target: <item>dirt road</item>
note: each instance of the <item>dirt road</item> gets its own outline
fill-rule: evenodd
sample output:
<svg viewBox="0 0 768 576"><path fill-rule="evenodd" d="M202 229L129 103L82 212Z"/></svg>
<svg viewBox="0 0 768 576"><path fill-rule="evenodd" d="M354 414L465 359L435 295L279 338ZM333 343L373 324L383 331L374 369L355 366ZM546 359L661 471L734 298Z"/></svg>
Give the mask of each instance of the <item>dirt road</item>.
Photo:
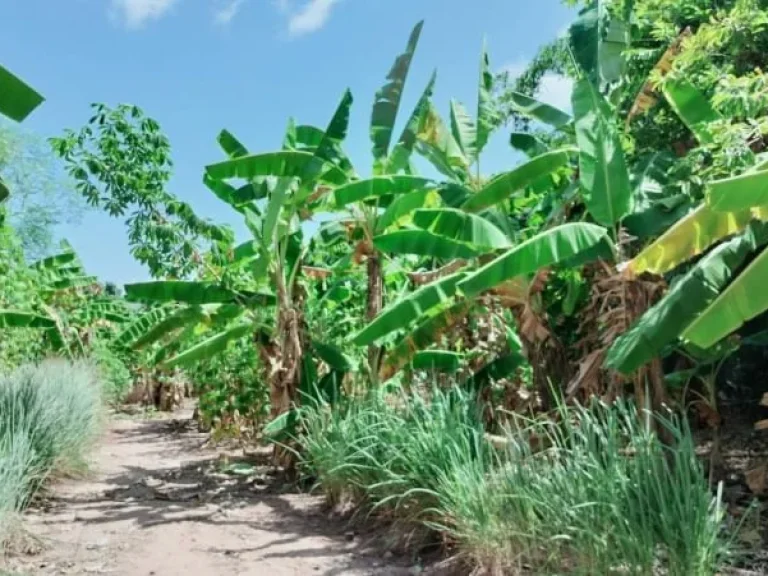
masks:
<svg viewBox="0 0 768 576"><path fill-rule="evenodd" d="M420 572L412 561L400 565L389 555L367 549L363 540L323 512L319 499L306 495L282 493L270 476L268 468L235 462L201 446L207 437L178 427L183 421L176 415L177 420L113 420L94 458L93 473L89 479L59 483L44 510L30 510L25 523L28 530L40 540L41 550L35 555L14 559L15 568L25 574L111 574L120 576L229 575L291 576L316 574L330 576L404 576Z"/></svg>

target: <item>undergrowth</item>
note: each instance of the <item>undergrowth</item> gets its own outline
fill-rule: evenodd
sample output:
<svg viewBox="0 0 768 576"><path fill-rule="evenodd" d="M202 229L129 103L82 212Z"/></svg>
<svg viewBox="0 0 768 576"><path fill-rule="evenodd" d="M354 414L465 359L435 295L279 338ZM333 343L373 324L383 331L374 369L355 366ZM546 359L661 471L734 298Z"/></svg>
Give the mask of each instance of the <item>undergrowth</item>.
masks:
<svg viewBox="0 0 768 576"><path fill-rule="evenodd" d="M0 549L4 542L16 514L23 510L45 481L53 475L68 475L83 472L86 466L85 457L99 430L101 421L101 392L95 370L87 363L70 363L60 360L47 360L38 365L22 366L6 376L0 376Z"/></svg>
<svg viewBox="0 0 768 576"><path fill-rule="evenodd" d="M729 548L722 532L723 512L718 495L712 496L695 453L690 430L681 419L642 416L631 404L561 407L556 420L511 422L503 445L487 443L473 402L462 391L435 391L429 400L399 391L391 396L372 392L367 398L336 407L321 405L304 410L304 431L300 436L303 472L313 477L332 503L345 500L390 520L418 524L438 535L470 564L494 571L541 574L668 574L676 576L715 575ZM651 430L664 428L674 440L665 446Z"/></svg>

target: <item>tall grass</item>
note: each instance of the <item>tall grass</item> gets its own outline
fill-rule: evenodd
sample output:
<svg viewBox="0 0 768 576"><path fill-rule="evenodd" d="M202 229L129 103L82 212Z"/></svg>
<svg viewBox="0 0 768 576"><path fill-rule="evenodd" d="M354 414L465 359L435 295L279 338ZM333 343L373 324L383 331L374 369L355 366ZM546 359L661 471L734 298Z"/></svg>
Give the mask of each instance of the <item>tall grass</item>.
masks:
<svg viewBox="0 0 768 576"><path fill-rule="evenodd" d="M435 392L429 401L402 392L390 398L374 393L362 401L333 410L326 405L307 410L305 431L301 438L304 468L313 475L332 501L346 497L364 507L398 519L414 520L444 536L472 564L513 573L634 574L664 573L679 576L715 575L727 549L721 532L723 514L719 498L710 493L686 423L675 418L655 418L655 425L668 431L674 442L664 445L631 405L563 407L555 420L516 423L505 436L505 448L492 448L486 441L473 403L459 391Z"/></svg>
<svg viewBox="0 0 768 576"><path fill-rule="evenodd" d="M81 363L72 364L61 360L49 360L37 365L22 366L7 376L0 376L0 543L14 514L22 510L47 478L52 474L71 474L83 471L86 465L85 457L99 430L101 419L101 391L95 372L89 364Z"/></svg>

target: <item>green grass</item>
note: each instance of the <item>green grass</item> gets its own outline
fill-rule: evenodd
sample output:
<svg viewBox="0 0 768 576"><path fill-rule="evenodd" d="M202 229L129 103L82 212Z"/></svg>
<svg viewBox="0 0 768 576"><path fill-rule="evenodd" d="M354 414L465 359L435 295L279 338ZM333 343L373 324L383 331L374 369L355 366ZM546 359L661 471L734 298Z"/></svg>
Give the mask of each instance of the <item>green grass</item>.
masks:
<svg viewBox="0 0 768 576"><path fill-rule="evenodd" d="M300 436L303 469L316 479L331 501L350 499L362 509L372 510L392 519L418 523L443 536L470 564L512 573L633 574L667 573L676 576L715 575L728 549L722 533L723 511L718 497L710 493L686 424L673 418L655 420L655 426L666 429L673 438L671 447L662 444L631 405L562 408L557 421L517 423L506 436L506 447L493 449L486 441L472 401L460 392L434 392L430 401L402 393L388 397L378 394L334 410L325 405L305 411L305 432Z"/></svg>
<svg viewBox="0 0 768 576"><path fill-rule="evenodd" d="M35 493L50 476L80 473L86 468L86 455L99 431L101 422L101 389L95 371L86 363L70 363L58 360L48 360L36 366L22 366L9 375L0 377L0 545L14 518L29 502Z"/></svg>

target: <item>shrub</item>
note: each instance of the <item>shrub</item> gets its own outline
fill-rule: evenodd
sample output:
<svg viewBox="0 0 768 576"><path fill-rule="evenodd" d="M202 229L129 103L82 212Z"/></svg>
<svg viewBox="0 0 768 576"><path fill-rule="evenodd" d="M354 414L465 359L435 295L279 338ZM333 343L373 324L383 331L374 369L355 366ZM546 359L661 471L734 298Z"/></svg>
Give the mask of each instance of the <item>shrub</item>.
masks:
<svg viewBox="0 0 768 576"><path fill-rule="evenodd" d="M72 364L61 360L48 360L36 366L22 366L9 375L0 377L0 539L4 534L12 515L23 509L44 481L52 474L69 474L83 471L86 464L85 455L95 439L99 429L101 417L101 393L95 370L88 364L80 362Z"/></svg>

